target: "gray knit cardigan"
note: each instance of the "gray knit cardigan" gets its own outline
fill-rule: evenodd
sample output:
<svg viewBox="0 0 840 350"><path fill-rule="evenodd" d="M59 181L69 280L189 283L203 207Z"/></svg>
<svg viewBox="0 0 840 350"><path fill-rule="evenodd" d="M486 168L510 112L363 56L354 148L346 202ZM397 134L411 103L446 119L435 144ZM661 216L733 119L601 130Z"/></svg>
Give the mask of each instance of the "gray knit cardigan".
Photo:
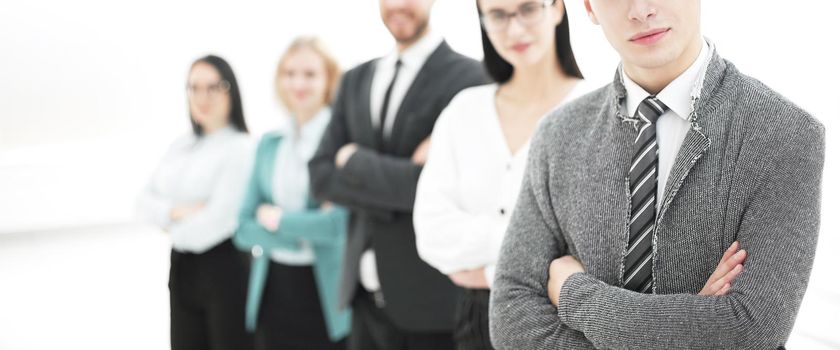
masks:
<svg viewBox="0 0 840 350"><path fill-rule="evenodd" d="M617 73L614 82L556 110L544 119L534 137L521 193L504 241L491 295L490 330L496 349L774 349L787 341L808 282L819 231L821 181L824 158L824 128L815 118L756 80L741 73L729 62L714 53L705 72L701 93L693 105L692 124L669 176L654 235L653 256L653 294L642 294L620 288L624 254L628 242L630 202L627 174L630 165L637 122L620 108L626 93ZM735 239L749 252L745 268L726 296L697 296L725 251ZM581 260L586 272L572 275L562 287L559 306L555 308L548 300L546 287L550 260L569 254Z"/></svg>

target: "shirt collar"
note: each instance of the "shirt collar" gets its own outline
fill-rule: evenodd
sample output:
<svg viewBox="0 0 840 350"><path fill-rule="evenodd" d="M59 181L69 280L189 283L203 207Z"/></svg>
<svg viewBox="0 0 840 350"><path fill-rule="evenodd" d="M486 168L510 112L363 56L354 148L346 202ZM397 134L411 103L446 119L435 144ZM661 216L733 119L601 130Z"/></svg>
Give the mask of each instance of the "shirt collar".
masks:
<svg viewBox="0 0 840 350"><path fill-rule="evenodd" d="M431 30L419 40L401 53L395 48L386 56L382 60L382 64L392 67L396 64L397 59L402 60L402 66L410 69L419 70L429 57L443 41L443 37Z"/></svg>
<svg viewBox="0 0 840 350"><path fill-rule="evenodd" d="M320 110L309 120L301 126L299 130L296 127L296 120L290 116L288 126L287 128L281 128L280 132L293 139L298 141L317 143L319 142L323 131L329 122L331 117L331 111L329 107L325 107Z"/></svg>
<svg viewBox="0 0 840 350"><path fill-rule="evenodd" d="M699 91L695 91L695 87L702 86L702 82L697 84L698 81L703 78L703 72L705 67L708 63L708 58L710 54L709 44L704 40L699 54L691 66L670 83L656 96L662 102L681 119L688 120L691 112L692 96L699 95ZM633 115L639 104L646 98L651 95L631 79L630 79L622 67L622 76L625 88L627 92L626 105L628 115Z"/></svg>
<svg viewBox="0 0 840 350"><path fill-rule="evenodd" d="M222 140L226 138L231 135L235 134L237 132L235 128L231 125L226 126L221 128L217 130L212 133L203 135L199 137L196 137L196 141L213 142L209 140Z"/></svg>
<svg viewBox="0 0 840 350"><path fill-rule="evenodd" d="M313 140L313 142L319 142L323 131L329 122L331 114L329 107L324 107L309 121L302 126L300 133L302 138L308 140Z"/></svg>

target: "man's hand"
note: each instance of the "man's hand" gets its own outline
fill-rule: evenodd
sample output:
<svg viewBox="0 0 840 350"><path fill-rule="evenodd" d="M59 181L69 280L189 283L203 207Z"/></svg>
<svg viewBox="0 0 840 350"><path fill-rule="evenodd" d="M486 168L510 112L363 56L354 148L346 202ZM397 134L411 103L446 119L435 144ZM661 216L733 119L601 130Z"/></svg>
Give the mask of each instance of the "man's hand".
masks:
<svg viewBox="0 0 840 350"><path fill-rule="evenodd" d="M413 154L411 159L414 164L420 165L424 165L427 161L428 151L430 144L430 138L428 137L418 145Z"/></svg>
<svg viewBox="0 0 840 350"><path fill-rule="evenodd" d="M552 304L556 307L559 303L560 292L563 285L568 278L573 274L579 272L584 272L583 265L574 257L570 255L566 255L551 262L549 268L548 293L549 298Z"/></svg>
<svg viewBox="0 0 840 350"><path fill-rule="evenodd" d="M740 248L740 244L736 241L726 250L716 269L711 276L699 294L709 296L713 295L718 296L726 295L730 288L732 283L735 279L743 270L743 264L747 256L747 252Z"/></svg>
<svg viewBox="0 0 840 350"><path fill-rule="evenodd" d="M489 285L485 275L485 267L475 269L459 271L448 275L448 276L453 283L463 288L476 289L489 289Z"/></svg>
<svg viewBox="0 0 840 350"><path fill-rule="evenodd" d="M747 252L741 248L739 244L736 240L727 250L724 254L717 267L699 294L700 295L714 295L718 296L725 295L729 290L733 281L743 270L743 264L747 256ZM583 272L583 267L573 256L565 256L551 261L549 272L548 291L549 297L553 305L557 306L559 303L559 297L561 289L566 280L575 272Z"/></svg>
<svg viewBox="0 0 840 350"><path fill-rule="evenodd" d="M271 232L276 232L279 227L279 224L282 217L282 209L276 206L271 205L267 204L263 204L258 207L257 214L257 222L267 230Z"/></svg>
<svg viewBox="0 0 840 350"><path fill-rule="evenodd" d="M204 209L205 203L197 203L199 204L187 205L175 207L170 211L170 219L173 221L178 221L184 218L192 215Z"/></svg>
<svg viewBox="0 0 840 350"><path fill-rule="evenodd" d="M348 143L341 147L336 154L335 159L335 164L337 168L343 168L358 148L358 145L354 143Z"/></svg>

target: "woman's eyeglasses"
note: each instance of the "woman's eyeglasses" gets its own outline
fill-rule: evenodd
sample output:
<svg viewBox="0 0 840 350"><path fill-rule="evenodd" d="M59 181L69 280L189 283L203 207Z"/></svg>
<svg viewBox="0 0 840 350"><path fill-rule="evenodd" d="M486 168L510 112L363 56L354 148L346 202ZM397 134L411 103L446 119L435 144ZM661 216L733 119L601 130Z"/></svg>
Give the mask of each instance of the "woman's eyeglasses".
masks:
<svg viewBox="0 0 840 350"><path fill-rule="evenodd" d="M535 1L527 2L519 6L517 10L513 12L508 12L501 10L494 9L481 14L480 19L482 24L487 31L493 32L497 32L506 30L509 24L511 18L515 17L520 25L524 27L530 27L540 22L544 19L547 7L553 6L556 0L544 0L542 1Z"/></svg>
<svg viewBox="0 0 840 350"><path fill-rule="evenodd" d="M195 97L203 95L212 98L217 98L228 92L230 90L231 86L229 82L225 80L222 80L214 84L210 84L205 86L201 86L193 84L187 85L187 91L190 98Z"/></svg>

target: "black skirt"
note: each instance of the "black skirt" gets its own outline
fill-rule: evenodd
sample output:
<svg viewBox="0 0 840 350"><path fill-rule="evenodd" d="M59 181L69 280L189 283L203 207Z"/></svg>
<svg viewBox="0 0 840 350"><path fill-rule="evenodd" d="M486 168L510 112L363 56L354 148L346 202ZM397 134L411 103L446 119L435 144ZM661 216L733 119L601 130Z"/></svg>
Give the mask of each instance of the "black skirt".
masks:
<svg viewBox="0 0 840 350"><path fill-rule="evenodd" d="M256 350L279 349L336 350L345 348L344 341L332 342L329 338L320 301L313 268L309 266L292 266L271 262L259 312L256 334Z"/></svg>

